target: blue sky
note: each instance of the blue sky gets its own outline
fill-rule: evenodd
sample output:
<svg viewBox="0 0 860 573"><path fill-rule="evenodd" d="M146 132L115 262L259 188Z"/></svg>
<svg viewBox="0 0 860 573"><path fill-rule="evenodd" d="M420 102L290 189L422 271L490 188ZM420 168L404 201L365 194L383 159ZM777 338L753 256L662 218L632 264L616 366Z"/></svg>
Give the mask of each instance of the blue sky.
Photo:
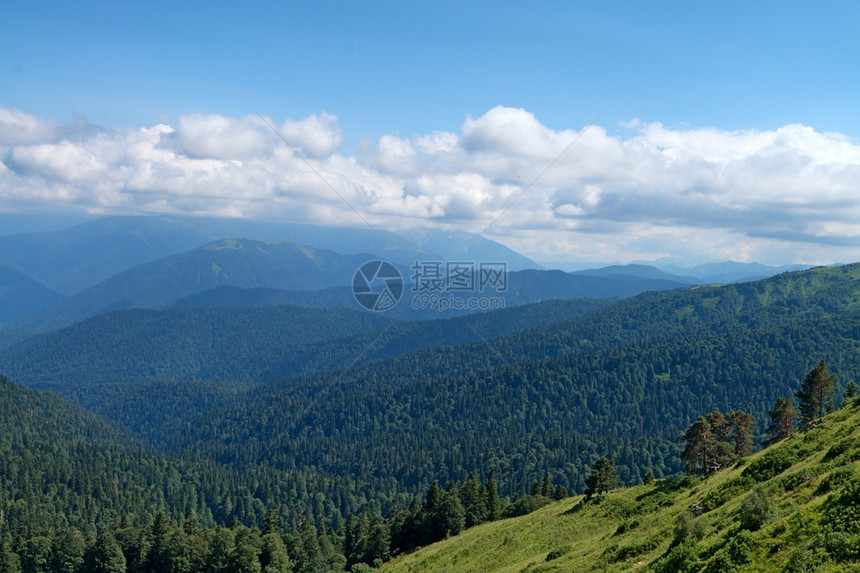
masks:
<svg viewBox="0 0 860 573"><path fill-rule="evenodd" d="M0 35L2 103L57 120L78 113L101 125L129 128L196 111L236 116L257 112L277 118L304 116L324 110L336 114L351 139L397 132L404 136L457 128L466 114L479 115L497 105L526 108L557 130L586 124L605 109L600 123L610 126L636 118L676 126L771 129L794 122L860 137L860 115L853 111L860 96L858 67L860 3L723 2L719 3L657 2L527 3L517 6L500 3L308 2L246 2L241 4L202 2L21 2L4 8Z"/></svg>
<svg viewBox="0 0 860 573"><path fill-rule="evenodd" d="M752 257L769 262L831 262L860 254L860 233L843 214L856 207L846 186L860 141L858 3L725 2L434 3L373 2L243 3L22 2L0 8L0 104L9 117L0 124L0 149L6 169L0 176L0 210L22 210L67 195L69 207L94 212L199 212L237 216L295 212L294 206L254 209L223 197L241 195L241 184L269 186L275 204L285 195L312 196L301 176L261 164L272 179L234 172L215 206L204 208L182 189L148 203L135 193L152 192L140 179L118 179L101 196L82 189L96 170L125 168L134 159L111 160L104 151L160 124L171 127L152 148L174 145L171 169L201 170L183 159L256 162L276 141L263 142L253 119L259 113L292 134L286 138L312 155L329 178L363 189L366 201L353 197L369 218L386 227L426 224L480 232L515 195L516 181L529 181L596 117L596 127L581 143L594 153L618 143L631 174L611 182L612 167L586 177L560 168L557 179L541 179L517 224L500 219L493 238L545 259L633 260L674 256L705 260ZM756 167L744 181L730 180L738 197L758 193L748 178L767 177L767 161L773 170L810 163L817 167L794 177L824 177L826 190L809 190L810 196L827 197L843 216L786 207L804 202L801 189L779 202L773 189L763 189L755 206L727 198L718 189L726 170ZM688 159L681 173L674 154L658 167L629 154L645 145L661 152L675 145ZM86 157L91 171L70 173L45 162L48 144L69 155L65 167ZM329 223L344 219L334 206L323 201L297 218ZM667 179L639 180L639 173L661 169L679 184L671 198L654 195ZM259 142L240 150L202 145L199 139L227 133L234 140ZM677 247L677 238L697 228L712 234L698 246ZM707 193L708 205L727 208L714 219L701 218L702 204L688 199ZM716 156L730 163L712 164L714 177L692 176L699 161L716 162ZM537 154L503 143L512 135L546 150ZM432 134L454 134L457 144L429 145ZM457 198L432 189L431 180L447 188L461 186ZM99 129L112 133L113 144L96 145ZM799 229L803 212L822 225ZM800 125L807 129L780 136L780 129ZM746 226L725 222L739 212ZM840 173L826 167L840 161ZM357 163L359 174L342 163ZM71 148L84 139L89 147Z"/></svg>

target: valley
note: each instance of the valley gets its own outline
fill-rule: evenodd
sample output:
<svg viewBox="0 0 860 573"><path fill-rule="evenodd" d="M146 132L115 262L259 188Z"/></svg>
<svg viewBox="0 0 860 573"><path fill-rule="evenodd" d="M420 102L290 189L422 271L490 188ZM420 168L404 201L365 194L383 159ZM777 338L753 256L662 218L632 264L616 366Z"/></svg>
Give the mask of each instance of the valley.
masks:
<svg viewBox="0 0 860 573"><path fill-rule="evenodd" d="M785 272L764 279L717 284L643 265L616 266L572 273L534 268L508 271L505 308L486 312L441 312L394 306L390 312L367 312L355 302L349 285L356 268L381 254L343 254L281 239L212 238L194 225L168 220L133 219L125 227L153 248L122 240L123 227L109 220L65 235L67 243L36 237L0 237L17 246L34 239L28 271L21 256L0 258L17 267L0 296L18 311L0 332L3 412L3 495L0 499L0 561L27 563L31 543L56 544L74 531L88 555L101 543L116 543L128 564L136 551L142 568L153 559L181 560L189 570L215 570L188 542L214 550L221 536L234 553L251 546L259 564L284 557L295 571L323 571L384 565L385 570L482 570L482 563L513 570L615 570L638 564L668 571L676 561L693 570L715 570L714 560L733 551L738 507L753 485L734 488L719 509L698 518L704 536L668 544L679 515L698 499L713 497L762 453L707 478L684 477L683 433L698 417L714 411L748 411L757 449L767 437L770 409L778 398L791 397L812 365L823 359L833 372L838 397L860 376L860 263ZM747 533L737 565L789 562L764 552L802 515L831 515L792 489L781 493L772 479L763 485L783 501L766 533ZM811 485L849 471L820 457L827 432L849 437L854 402L839 398L834 413L809 441L800 434L789 443L803 445ZM410 297L408 257L452 258L469 236L459 236L445 256L424 250L438 249L440 238L416 233L414 243L391 234L390 246ZM581 496L598 457L614 461L619 489L586 504ZM782 542L823 562L850 562L855 554L820 544L812 529ZM158 241L165 224L202 244L165 257ZM89 286L68 278L94 269L104 243L112 244L99 266L114 275ZM166 556L159 557L133 540L164 537ZM115 259L124 248L140 253L140 263L119 269ZM87 262L72 272L67 251L84 245ZM326 237L325 231L305 228L279 236ZM28 289L34 294L30 308L17 301ZM102 539L105 528L116 530L116 540ZM45 287L25 287L23 276Z"/></svg>

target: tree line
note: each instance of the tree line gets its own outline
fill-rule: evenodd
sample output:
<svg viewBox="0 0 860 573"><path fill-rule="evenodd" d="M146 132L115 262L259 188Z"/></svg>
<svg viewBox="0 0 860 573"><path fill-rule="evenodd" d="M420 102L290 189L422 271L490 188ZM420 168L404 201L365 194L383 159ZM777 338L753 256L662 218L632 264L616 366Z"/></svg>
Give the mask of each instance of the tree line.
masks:
<svg viewBox="0 0 860 573"><path fill-rule="evenodd" d="M738 459L754 452L753 416L745 412L737 410L724 415L716 410L705 416L700 416L684 433L685 447L681 455L687 474L708 474L731 465ZM805 430L814 426L820 418L834 409L835 389L835 375L829 371L825 361L821 360L807 373L799 388L794 394L798 401L798 408L790 399L783 397L778 398L769 412L770 422L763 445L767 446L790 437L800 422ZM853 398L858 392L858 385L852 379L846 386L843 396L844 401Z"/></svg>
<svg viewBox="0 0 860 573"><path fill-rule="evenodd" d="M278 507L265 511L262 528L243 526L234 516L229 526L203 527L194 511L188 510L180 520L160 512L149 525L132 525L127 516L119 517L96 534L72 528L26 529L13 536L7 529L0 537L0 573L141 573L151 571L170 573L222 572L227 573L319 573L327 571L361 571L378 566L393 557L460 533L465 529L487 522L528 513L549 502L567 497L564 486L553 485L547 473L541 483L535 483L530 494L520 496L510 503L498 495L495 470L491 470L483 484L472 474L459 484L452 482L444 490L434 481L420 501L416 496L406 508L394 507L387 517L372 513L367 504L358 516L351 514L338 532L324 521L317 527L303 517L297 529L287 533L281 530L282 518Z"/></svg>

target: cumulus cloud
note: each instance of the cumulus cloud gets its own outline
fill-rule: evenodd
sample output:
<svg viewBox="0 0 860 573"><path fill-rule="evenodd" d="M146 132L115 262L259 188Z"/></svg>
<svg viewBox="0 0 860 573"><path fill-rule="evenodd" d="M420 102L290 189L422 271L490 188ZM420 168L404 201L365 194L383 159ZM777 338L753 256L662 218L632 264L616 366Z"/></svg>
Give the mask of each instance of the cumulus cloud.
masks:
<svg viewBox="0 0 860 573"><path fill-rule="evenodd" d="M180 117L173 138L179 150L193 157L223 159L246 159L257 156L273 146L273 134L261 119L249 116L238 120L233 118L216 115L194 114Z"/></svg>
<svg viewBox="0 0 860 573"><path fill-rule="evenodd" d="M526 110L496 106L480 117L466 117L458 133L443 131L409 137L386 134L354 156L336 154L344 138L335 116L325 113L279 123L267 118L193 114L180 117L175 122L126 130L94 129L85 122L65 126L18 110L0 108L0 209L24 209L31 204L66 204L101 213L191 213L270 218L324 224L361 225L353 207L374 225L394 229L432 223L479 233L492 223L491 236L515 248L545 258L629 260L678 255L707 260L729 258L739 260L828 262L860 258L860 145L841 134L819 132L805 125L789 125L773 130L670 129L659 123L631 122L633 136L610 135L601 126L553 131ZM293 150L309 160L311 168Z"/></svg>
<svg viewBox="0 0 860 573"><path fill-rule="evenodd" d="M342 132L337 123L337 116L323 112L320 116L312 115L300 121L286 120L280 127L280 134L294 147L304 154L314 157L321 157L334 152L339 148L343 140Z"/></svg>
<svg viewBox="0 0 860 573"><path fill-rule="evenodd" d="M53 139L57 127L55 122L40 119L21 110L0 107L0 145L19 145L39 142Z"/></svg>

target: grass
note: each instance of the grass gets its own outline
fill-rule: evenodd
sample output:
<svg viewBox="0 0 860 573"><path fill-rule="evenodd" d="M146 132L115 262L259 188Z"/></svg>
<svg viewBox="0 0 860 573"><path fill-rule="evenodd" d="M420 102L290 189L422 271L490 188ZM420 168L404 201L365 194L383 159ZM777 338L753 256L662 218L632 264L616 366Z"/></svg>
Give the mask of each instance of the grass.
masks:
<svg viewBox="0 0 860 573"><path fill-rule="evenodd" d="M658 481L653 484L615 490L586 504L581 496L557 502L525 516L484 524L385 564L383 572L436 572L651 571L860 571L860 493L851 498L851 491L860 491L860 398L823 419L818 429L794 437L738 462L734 467L703 478ZM687 512L688 530L696 533L673 548L677 520ZM833 515L848 515L837 526Z"/></svg>

